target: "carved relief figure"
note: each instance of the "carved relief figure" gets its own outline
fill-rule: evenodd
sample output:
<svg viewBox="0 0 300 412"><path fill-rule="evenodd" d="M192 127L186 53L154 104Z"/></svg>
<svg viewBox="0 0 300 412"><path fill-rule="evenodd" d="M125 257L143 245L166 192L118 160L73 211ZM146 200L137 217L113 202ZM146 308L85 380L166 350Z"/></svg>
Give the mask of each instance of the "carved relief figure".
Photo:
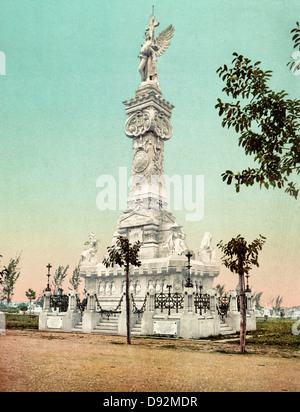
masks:
<svg viewBox="0 0 300 412"><path fill-rule="evenodd" d="M184 233L182 227L179 231L175 231L171 234L167 240L162 246L163 248L167 248L168 249L168 253L169 255L173 254L182 255L187 249L186 240L186 236Z"/></svg>
<svg viewBox="0 0 300 412"><path fill-rule="evenodd" d="M185 234L179 233L177 237L174 242L174 250L177 255L180 255L185 254L183 253L188 250L187 249L185 238L186 238Z"/></svg>
<svg viewBox="0 0 300 412"><path fill-rule="evenodd" d="M129 239L130 243L134 244L135 243L138 241L141 242L143 241L143 233L141 228L137 228L139 229L131 229L129 232Z"/></svg>

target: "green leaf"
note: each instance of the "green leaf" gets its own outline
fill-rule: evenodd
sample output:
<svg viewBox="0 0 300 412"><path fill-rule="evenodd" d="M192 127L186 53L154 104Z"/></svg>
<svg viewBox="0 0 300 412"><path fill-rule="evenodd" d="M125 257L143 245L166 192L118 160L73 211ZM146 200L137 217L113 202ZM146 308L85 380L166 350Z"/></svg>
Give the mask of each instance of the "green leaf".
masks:
<svg viewBox="0 0 300 412"><path fill-rule="evenodd" d="M230 175L227 180L227 185L230 185L232 182L233 177L234 176Z"/></svg>

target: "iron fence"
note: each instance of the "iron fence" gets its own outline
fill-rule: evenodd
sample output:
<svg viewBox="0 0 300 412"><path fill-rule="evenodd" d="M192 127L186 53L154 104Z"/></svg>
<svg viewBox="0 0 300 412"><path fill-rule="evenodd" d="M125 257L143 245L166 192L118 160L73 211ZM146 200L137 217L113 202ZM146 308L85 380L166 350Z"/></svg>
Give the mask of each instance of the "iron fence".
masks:
<svg viewBox="0 0 300 412"><path fill-rule="evenodd" d="M225 316L226 317L230 307L230 297L227 297L226 295L219 297L219 303L217 306L218 312L223 322L225 320Z"/></svg>
<svg viewBox="0 0 300 412"><path fill-rule="evenodd" d="M196 314L198 309L201 316L203 312L206 313L208 309L209 311L210 309L210 295L206 294L202 294L201 292L195 294L194 301L195 312Z"/></svg>
<svg viewBox="0 0 300 412"><path fill-rule="evenodd" d="M161 309L161 313L162 312L166 309L168 310L168 315L170 315L172 310L176 309L176 313L178 313L179 309L184 309L184 295L181 293L177 293L179 292L172 293L170 292L171 286L166 286L170 289L168 293L163 293L155 294L155 309Z"/></svg>
<svg viewBox="0 0 300 412"><path fill-rule="evenodd" d="M108 318L112 315L120 314L121 312L121 306L124 296L125 295L122 295L116 308L111 310L109 309L104 309L102 308L100 303L96 294L94 296L98 310L97 311L103 315L106 315Z"/></svg>
<svg viewBox="0 0 300 412"><path fill-rule="evenodd" d="M50 298L50 308L54 308L54 310L60 309L59 310L59 312L67 312L69 303L69 297L66 295L51 295Z"/></svg>
<svg viewBox="0 0 300 412"><path fill-rule="evenodd" d="M132 311L134 314L138 314L139 318L143 312L144 314L144 312L146 308L147 294L146 295L144 299L143 303L140 309L137 306L135 301L134 296L135 295L131 294L132 305L133 307Z"/></svg>

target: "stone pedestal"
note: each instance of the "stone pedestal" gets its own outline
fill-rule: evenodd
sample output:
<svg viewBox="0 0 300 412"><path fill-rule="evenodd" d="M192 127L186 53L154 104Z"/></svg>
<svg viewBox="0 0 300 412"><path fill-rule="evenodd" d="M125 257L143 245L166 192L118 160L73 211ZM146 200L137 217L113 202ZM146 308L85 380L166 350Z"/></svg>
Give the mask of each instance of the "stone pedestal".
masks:
<svg viewBox="0 0 300 412"><path fill-rule="evenodd" d="M6 324L5 313L1 312L0 313L0 335L5 335L6 333Z"/></svg>
<svg viewBox="0 0 300 412"><path fill-rule="evenodd" d="M155 311L155 295L153 291L149 292L148 292L145 311L144 312L142 317L141 326L141 334L144 335L152 335L153 333L153 318Z"/></svg>
<svg viewBox="0 0 300 412"><path fill-rule="evenodd" d="M91 331L96 327L99 322L101 317L100 313L96 312L95 290L91 290L87 292L87 306L82 318L82 331L85 333L93 332Z"/></svg>

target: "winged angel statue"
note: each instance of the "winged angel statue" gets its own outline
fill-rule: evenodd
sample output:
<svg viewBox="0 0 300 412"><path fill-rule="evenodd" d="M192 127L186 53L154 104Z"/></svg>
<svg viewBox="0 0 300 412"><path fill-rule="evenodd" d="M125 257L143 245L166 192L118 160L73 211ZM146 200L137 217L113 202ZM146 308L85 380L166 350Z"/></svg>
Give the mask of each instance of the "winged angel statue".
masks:
<svg viewBox="0 0 300 412"><path fill-rule="evenodd" d="M155 29L159 24L159 22L156 22L153 14L150 18L150 24L146 28L145 39L145 43L141 46L141 50L139 56L140 61L139 64L139 70L141 77L142 83L150 80L158 82L157 69L156 65L157 59L160 56L167 50L170 44L170 40L173 36L175 31L174 27L171 25L164 30L155 37Z"/></svg>

